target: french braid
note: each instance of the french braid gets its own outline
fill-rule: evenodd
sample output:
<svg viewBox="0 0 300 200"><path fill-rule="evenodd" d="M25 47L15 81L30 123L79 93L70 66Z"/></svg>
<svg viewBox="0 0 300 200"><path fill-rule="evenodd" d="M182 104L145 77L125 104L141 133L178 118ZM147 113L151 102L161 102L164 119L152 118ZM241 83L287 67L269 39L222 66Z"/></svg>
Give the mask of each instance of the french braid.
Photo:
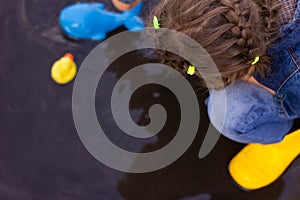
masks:
<svg viewBox="0 0 300 200"><path fill-rule="evenodd" d="M278 0L187 0L183 1L179 0L162 0L154 9L150 17L157 16L163 28L173 29L189 36L201 44L210 55L216 64L224 80L225 86L230 84L241 78L252 75L255 70L262 74L269 67L270 59L266 54L267 48L278 38L279 28L277 21L278 14L280 7ZM188 64L180 57L164 51L156 51L163 63L170 65L185 75ZM260 60L254 66L252 63L256 56L260 56ZM220 86L210 83L209 87L218 89ZM200 77L199 73L195 74Z"/></svg>

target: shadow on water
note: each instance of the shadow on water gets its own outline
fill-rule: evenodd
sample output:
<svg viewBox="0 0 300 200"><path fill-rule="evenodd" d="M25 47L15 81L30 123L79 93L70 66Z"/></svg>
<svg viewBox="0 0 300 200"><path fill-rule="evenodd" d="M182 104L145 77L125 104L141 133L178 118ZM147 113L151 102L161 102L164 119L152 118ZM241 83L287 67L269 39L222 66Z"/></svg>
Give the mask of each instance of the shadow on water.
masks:
<svg viewBox="0 0 300 200"><path fill-rule="evenodd" d="M81 142L77 134L72 117L72 91L73 83L63 86L56 85L50 78L49 73L52 62L68 51L75 53L76 61L79 66L85 57L99 42L75 41L67 39L61 35L57 22L57 17L62 7L75 2L70 0L60 1L38 0L19 0L14 4L0 3L0 36L2 40L0 59L0 113L0 200L18 199L23 200L41 199L46 200L78 199L82 200L115 199L183 200L238 199L257 199L272 200L299 199L299 159L291 166L284 176L268 187L257 191L247 192L238 189L231 180L227 170L227 165L230 160L243 146L221 137L213 151L203 159L198 159L198 153L209 123L207 117L204 103L205 95L199 93L198 97L201 114L198 133L192 145L177 161L165 168L157 171L143 174L125 174L109 168L95 160L87 151ZM154 104L158 103L164 106L168 114L167 122L160 133L148 139L137 139L124 134L114 123L109 102L113 87L121 76L133 67L155 60L155 57L150 57L139 51L126 54L113 62L102 78L96 93L96 109L99 120L110 140L125 149L135 152L150 152L161 148L170 142L177 130L180 119L180 112L178 108L178 102L173 93L166 88L155 84L146 85L138 89L131 98L129 109L133 120L139 125L147 125L149 121L148 109ZM145 16L154 2L146 1L144 15ZM108 9L114 10L110 1L105 0ZM145 70L145 77L154 75ZM122 31L122 27L112 34Z"/></svg>

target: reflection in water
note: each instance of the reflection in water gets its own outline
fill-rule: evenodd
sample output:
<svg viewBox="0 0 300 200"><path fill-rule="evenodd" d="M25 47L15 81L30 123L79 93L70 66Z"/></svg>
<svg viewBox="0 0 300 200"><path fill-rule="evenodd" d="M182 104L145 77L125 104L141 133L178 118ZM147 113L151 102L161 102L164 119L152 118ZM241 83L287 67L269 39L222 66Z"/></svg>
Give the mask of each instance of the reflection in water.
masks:
<svg viewBox="0 0 300 200"><path fill-rule="evenodd" d="M203 193L205 194L201 194L196 196L191 197L187 197L179 200L211 200L212 199L211 195L207 194Z"/></svg>
<svg viewBox="0 0 300 200"><path fill-rule="evenodd" d="M47 5L50 4L49 0L17 0L16 5L18 8L18 13L19 21L23 23L19 25L24 27L29 33L28 37L30 37L40 44L49 46L47 48L57 48L56 45L64 45L64 47L73 48L81 48L82 53L88 53L91 49L88 47L94 46L100 42L86 41L76 41L63 35L58 23L58 17L61 10L65 7L75 3L79 1L69 0L51 2L51 6ZM141 14L142 18L146 18L146 17L150 11L155 5L159 0L143 0L144 4L143 8L143 12ZM105 4L106 9L115 12L120 12L114 8L110 0L102 0L101 2ZM126 30L124 28L120 28L113 32L114 33L109 33L108 37L118 32ZM95 2L95 0L84 0L84 2ZM88 51L83 51L84 48L88 49Z"/></svg>
<svg viewBox="0 0 300 200"><path fill-rule="evenodd" d="M158 171L142 174L127 174L124 178L119 181L118 186L119 191L124 198L130 200L146 199L153 200L168 199L172 200L185 199L233 199L238 199L242 196L246 200L255 198L268 199L272 200L277 198L280 192L281 183L280 181L265 189L252 193L245 192L236 187L230 179L227 170L227 165L230 159L242 146L227 140L221 139L214 150L204 159L199 159L197 155L208 126L208 121L204 104L205 94L198 94L201 116L199 132L193 144L185 154L174 163L167 167ZM174 136L177 130L180 118L180 114L177 110L179 106L176 101L174 95L164 88L156 85L150 85L143 87L134 94L131 99L130 108L133 119L140 125L149 123L149 118L148 113L149 107L155 103L158 103L164 106L168 114L167 122L161 133L158 133L156 142L149 142L143 146L139 152L150 152L161 148L167 144ZM149 58L140 53L132 52L120 58L112 64L109 72L115 73L115 77L120 77L127 71L135 66L150 62ZM126 138L123 134L117 137L121 137L123 141L114 141L120 146L126 149L133 150L133 147L148 141L136 139L130 142L131 138ZM136 109L144 111L142 115L135 116L135 114L131 111ZM130 63L125 61L131 57L136 59ZM145 78L152 77L145 70ZM154 94L159 97L154 99ZM101 88L98 88L98 92L101 92ZM130 79L127 85L130 86ZM106 80L103 84L107 84ZM110 124L112 119L109 119Z"/></svg>
<svg viewBox="0 0 300 200"><path fill-rule="evenodd" d="M284 186L281 194L278 200L298 200L300 196L300 159L297 159L287 172L284 174L282 178L284 182Z"/></svg>
<svg viewBox="0 0 300 200"><path fill-rule="evenodd" d="M245 192L237 188L231 180L227 170L227 165L230 160L243 146L230 141L222 137L212 152L204 159L198 159L198 153L208 125L208 120L203 102L205 95L199 94L199 104L201 108L201 119L198 134L192 145L184 155L173 164L159 171L143 174L127 174L118 172L107 167L93 159L83 146L77 135L72 118L71 104L72 84L61 87L53 83L49 76L51 61L60 56L66 51L72 51L77 57L78 66L97 42L76 42L64 39L59 33L56 19L61 7L77 2L73 0L56 1L42 0L18 0L12 4L2 0L0 8L1 51L0 58L1 67L0 80L1 123L0 130L0 169L1 173L0 186L0 194L1 200L30 200L34 199L53 200L87 199L92 200L107 199L148 200L206 200L210 199L247 200L259 199L270 200L299 199L300 175L299 161L280 179L268 187L254 192ZM109 98L113 86L120 76L133 67L148 62L148 57L135 53L123 56L112 64L109 70L103 78L103 85L98 88L96 109L100 119L105 117L103 121L108 137L122 148L137 152L146 152L159 149L167 144L174 137L180 117L178 109L178 103L171 92L164 88L156 85L149 85L142 88L133 95L130 107L131 116L138 125L147 125L149 121L148 110L151 105L158 103L164 106L169 114L167 122L162 133L148 140L139 140L130 137L116 128L111 115ZM102 0L111 8L109 0ZM150 76L148 72L144 76Z"/></svg>

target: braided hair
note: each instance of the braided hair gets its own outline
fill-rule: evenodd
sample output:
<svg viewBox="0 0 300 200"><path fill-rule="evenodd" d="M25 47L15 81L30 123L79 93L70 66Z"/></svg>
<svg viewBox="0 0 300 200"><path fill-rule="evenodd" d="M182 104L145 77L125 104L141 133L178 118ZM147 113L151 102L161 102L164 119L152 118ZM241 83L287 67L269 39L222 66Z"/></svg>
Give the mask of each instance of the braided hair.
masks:
<svg viewBox="0 0 300 200"><path fill-rule="evenodd" d="M277 21L280 7L278 0L183 0L162 0L153 10L150 16L150 22L155 15L160 20L160 24L162 28L172 29L187 35L199 43L211 56L218 68L222 76L225 86L226 86L242 78L249 77L256 71L263 75L270 63L270 59L266 52L269 46L278 39L279 33L279 25ZM162 62L171 66L186 76L186 71L189 64L179 56L166 51L158 50L157 53ZM253 64L253 60L257 57L261 58L258 63ZM222 86L211 84L208 86L217 89ZM200 73L196 73L197 77L201 79ZM199 81L199 86L204 83Z"/></svg>

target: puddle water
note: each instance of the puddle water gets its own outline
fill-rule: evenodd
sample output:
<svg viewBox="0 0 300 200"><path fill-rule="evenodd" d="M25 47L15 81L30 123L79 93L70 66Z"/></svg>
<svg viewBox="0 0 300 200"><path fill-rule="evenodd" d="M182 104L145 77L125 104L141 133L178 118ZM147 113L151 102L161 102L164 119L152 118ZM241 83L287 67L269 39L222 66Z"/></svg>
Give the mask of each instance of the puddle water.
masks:
<svg viewBox="0 0 300 200"><path fill-rule="evenodd" d="M80 42L69 40L61 35L57 22L59 11L65 6L76 2L71 0L58 1L40 0L19 0L14 3L0 2L0 35L1 39L0 50L0 108L1 112L0 117L0 199L6 200L17 199L24 200L41 199L45 200L76 199L114 199L185 200L236 199L250 200L254 199L275 200L300 199L299 188L300 179L299 172L299 160L297 160L284 176L268 187L254 192L245 192L236 187L228 174L227 165L230 160L243 146L221 137L214 149L205 159L198 159L198 153L208 127L208 121L204 104L205 95L199 94L198 97L201 114L198 133L191 147L175 162L167 167L157 171L143 174L126 174L107 167L96 160L90 155L81 142L76 131L72 116L72 93L73 83L63 86L56 85L50 78L49 71L53 62L67 51L72 52L75 56L76 62L80 65L85 57L99 42L80 41ZM110 106L110 97L114 86L121 76L133 67L152 61L149 56L139 52L131 52L117 59L109 68L102 78L96 94L96 109L98 118L106 134L112 142L123 148L133 152L150 152L161 148L170 142L176 132L180 118L180 112L178 102L173 93L166 88L155 84L146 85L138 89L132 96L129 109L132 119L139 125L144 126L150 123L148 111L153 104L162 104L168 114L168 119L162 131L155 136L145 139L136 139L125 134L114 124ZM143 16L146 16L154 1L145 1ZM110 1L105 0L108 9L114 10ZM149 76L154 76L160 71L145 72ZM124 30L120 28L111 35ZM131 84L129 79L126 84Z"/></svg>

